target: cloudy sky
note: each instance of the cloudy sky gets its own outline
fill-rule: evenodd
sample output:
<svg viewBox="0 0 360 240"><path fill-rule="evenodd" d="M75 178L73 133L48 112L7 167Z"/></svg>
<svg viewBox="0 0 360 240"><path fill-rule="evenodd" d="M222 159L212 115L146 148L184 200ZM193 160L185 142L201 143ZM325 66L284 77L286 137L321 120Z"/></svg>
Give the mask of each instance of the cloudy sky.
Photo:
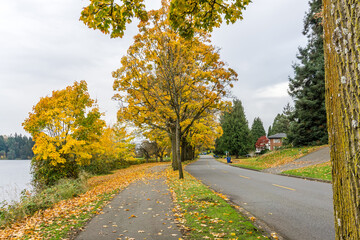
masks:
<svg viewBox="0 0 360 240"><path fill-rule="evenodd" d="M0 12L0 135L8 135L16 133L26 134L21 124L41 97L51 94L52 90L62 89L76 81L86 80L92 97L97 99L102 112L106 113L105 120L110 124L116 122L117 103L111 100L113 93L111 72L119 67L121 58L132 43L133 36L137 33L136 23L129 26L123 39L111 39L97 31L88 28L78 20L82 8L89 1L81 0L17 0L2 2ZM266 130L276 116L291 99L287 94L288 76L293 76L292 63L296 62L297 47L306 45L306 38L301 34L304 15L308 8L307 0L254 0L244 13L244 20L232 25L223 25L212 34L213 44L221 48L221 57L231 68L235 69L239 76L232 94L242 100L250 127L255 116L263 120ZM160 0L150 0L149 8L159 8Z"/></svg>

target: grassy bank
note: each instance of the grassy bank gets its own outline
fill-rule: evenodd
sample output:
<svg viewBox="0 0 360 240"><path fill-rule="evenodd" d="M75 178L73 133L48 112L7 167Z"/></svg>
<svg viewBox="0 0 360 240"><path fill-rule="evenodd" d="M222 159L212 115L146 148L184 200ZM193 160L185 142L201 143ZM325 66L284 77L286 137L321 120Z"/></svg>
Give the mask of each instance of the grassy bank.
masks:
<svg viewBox="0 0 360 240"><path fill-rule="evenodd" d="M258 157L251 158L232 159L232 165L252 169L260 170L270 168L289 163L312 152L325 146L314 146L312 147L307 147L293 148L281 149L269 152L265 154ZM226 159L219 159L219 161L226 163Z"/></svg>
<svg viewBox="0 0 360 240"><path fill-rule="evenodd" d="M67 238L72 231L81 227L96 214L101 212L101 210L115 194L126 187L135 180L148 176L145 172L148 168L161 163L152 163L150 164L136 165L128 168L115 171L113 174L93 177L87 181L88 191L75 197L55 203L52 207L40 210L31 216L25 217L4 228L0 229L0 239L62 239Z"/></svg>
<svg viewBox="0 0 360 240"><path fill-rule="evenodd" d="M188 239L268 239L262 232L255 228L251 221L242 216L238 211L225 201L226 197L212 191L190 175L185 172L185 180L179 180L178 177L177 172L169 171L167 173L168 181L174 200L176 206L174 210L178 221L182 224L186 232L185 238Z"/></svg>
<svg viewBox="0 0 360 240"><path fill-rule="evenodd" d="M36 194L36 195L27 191L23 191L21 197L19 201L7 203L8 202L3 202L0 206L0 227L4 228L14 222L24 218L25 217L31 216L38 211L46 209L51 207L58 202L72 198L84 193L87 189L87 182L88 176L84 173L80 175L79 179L63 179L54 186L48 188Z"/></svg>
<svg viewBox="0 0 360 240"><path fill-rule="evenodd" d="M332 179L331 167L331 163L330 162L326 162L326 163L319 164L312 166L302 168L293 170L284 171L283 173L285 174L298 176L305 177L313 178L331 181Z"/></svg>

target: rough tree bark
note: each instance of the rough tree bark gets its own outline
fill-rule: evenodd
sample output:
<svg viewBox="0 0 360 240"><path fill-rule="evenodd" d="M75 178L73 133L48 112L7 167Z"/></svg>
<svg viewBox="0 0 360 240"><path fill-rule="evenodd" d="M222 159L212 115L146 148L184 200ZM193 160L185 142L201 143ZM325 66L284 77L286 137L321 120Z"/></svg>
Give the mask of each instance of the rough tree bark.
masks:
<svg viewBox="0 0 360 240"><path fill-rule="evenodd" d="M176 134L169 134L171 141L171 146L172 150L171 148L172 154L172 167L174 171L177 170L178 170L178 166L176 151Z"/></svg>
<svg viewBox="0 0 360 240"><path fill-rule="evenodd" d="M187 142L185 138L182 138L181 145L181 161L183 162L189 160L193 160L193 154L194 148Z"/></svg>
<svg viewBox="0 0 360 240"><path fill-rule="evenodd" d="M183 179L184 178L182 166L181 157L180 147L181 141L181 130L180 121L181 120L177 119L176 124L176 156L178 165L179 175L179 179Z"/></svg>
<svg viewBox="0 0 360 240"><path fill-rule="evenodd" d="M359 117L360 107L360 88L359 84L360 68L360 4L358 0L324 0L324 29L325 33L324 42L325 58L326 102L329 137L331 152L333 183L333 193L336 239L360 239L360 138Z"/></svg>

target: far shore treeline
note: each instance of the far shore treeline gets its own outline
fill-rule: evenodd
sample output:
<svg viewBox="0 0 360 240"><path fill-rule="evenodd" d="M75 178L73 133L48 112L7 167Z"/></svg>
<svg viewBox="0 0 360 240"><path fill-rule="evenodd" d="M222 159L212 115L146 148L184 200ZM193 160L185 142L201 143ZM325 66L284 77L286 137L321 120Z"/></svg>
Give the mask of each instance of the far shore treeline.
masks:
<svg viewBox="0 0 360 240"><path fill-rule="evenodd" d="M0 160L10 160L23 159L23 160L27 159L31 159L34 155L32 149L34 143L31 137L24 136L20 134L16 134L14 135L7 136L3 135L4 136L0 135Z"/></svg>

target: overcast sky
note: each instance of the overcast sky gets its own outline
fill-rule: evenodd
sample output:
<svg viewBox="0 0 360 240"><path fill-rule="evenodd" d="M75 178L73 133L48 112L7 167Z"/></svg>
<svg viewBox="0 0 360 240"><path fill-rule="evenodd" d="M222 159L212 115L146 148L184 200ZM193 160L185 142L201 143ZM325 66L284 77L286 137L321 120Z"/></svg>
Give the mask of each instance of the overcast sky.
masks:
<svg viewBox="0 0 360 240"><path fill-rule="evenodd" d="M105 119L109 124L116 123L117 102L110 100L113 95L111 72L119 67L121 58L132 43L133 36L137 33L136 23L129 26L123 39L111 39L106 35L88 28L78 20L82 8L89 1L79 0L17 0L2 2L0 12L0 135L8 135L16 133L26 134L21 124L41 97L51 94L52 90L62 89L76 81L86 80L92 98L96 98L102 112L106 114ZM303 27L303 19L309 5L305 0L254 0L244 13L244 19L232 25L224 25L212 33L213 44L221 48L221 58L239 74L239 81L234 84L233 95L242 100L250 127L255 117L260 117L264 123L265 129L271 124L276 114L280 113L287 102L293 102L287 93L288 77L293 75L292 64L296 61L297 47L306 45L306 38L301 34ZM160 7L160 0L151 0L150 8Z"/></svg>

